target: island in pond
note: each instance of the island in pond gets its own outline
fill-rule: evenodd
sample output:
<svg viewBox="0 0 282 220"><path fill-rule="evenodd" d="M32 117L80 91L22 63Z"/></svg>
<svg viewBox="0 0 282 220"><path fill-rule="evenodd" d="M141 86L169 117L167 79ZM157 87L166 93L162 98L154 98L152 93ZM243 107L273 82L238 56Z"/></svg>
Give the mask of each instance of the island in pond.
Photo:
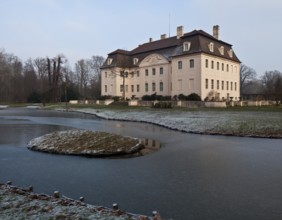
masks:
<svg viewBox="0 0 282 220"><path fill-rule="evenodd" d="M28 143L28 147L30 150L39 151L58 154L77 155L91 157L106 157L126 155L132 155L141 151L144 147L141 140L136 138L129 137L105 132L92 131L84 130L69 130L65 131L58 131L39 137L33 139Z"/></svg>

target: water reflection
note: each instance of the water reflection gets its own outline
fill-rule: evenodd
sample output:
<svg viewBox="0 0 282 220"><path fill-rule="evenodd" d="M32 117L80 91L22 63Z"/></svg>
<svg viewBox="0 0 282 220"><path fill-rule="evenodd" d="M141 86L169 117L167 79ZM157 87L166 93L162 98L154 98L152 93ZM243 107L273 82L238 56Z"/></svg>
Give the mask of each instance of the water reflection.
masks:
<svg viewBox="0 0 282 220"><path fill-rule="evenodd" d="M0 140L0 144L12 144L15 146L26 147L26 144L32 139L54 131L61 130L66 130L71 128L69 127L54 125L30 124L0 124L0 132L1 136Z"/></svg>
<svg viewBox="0 0 282 220"><path fill-rule="evenodd" d="M155 140L151 139L142 139L142 141L141 141L144 146L144 148L140 151L138 152L138 156L142 156L153 153L159 150L160 150L161 146L161 143Z"/></svg>
<svg viewBox="0 0 282 220"><path fill-rule="evenodd" d="M23 186L34 185L35 192L51 194L56 190L69 197L74 198L85 196L87 203L109 206L114 202L121 204L123 210L135 213L151 214L153 210L158 210L163 218L179 220L196 219L207 219L211 220L226 219L281 219L282 195L282 165L282 144L281 139L260 139L217 136L195 135L173 131L148 124L100 120L87 115L67 113L60 113L36 110L18 110L9 111L0 110L0 140L11 145L0 144L0 182L13 181L14 185ZM30 151L24 147L10 147L14 146L25 146L18 137L20 136L25 141L57 129L67 129L68 126L73 128L105 131L133 137L144 138L144 144L151 144L152 149L162 149L157 152L143 157L137 157L130 159L100 159L48 154ZM2 119L7 117L21 119L31 118L31 122L14 121L14 128L9 127ZM161 140L161 145L157 142L152 140Z"/></svg>

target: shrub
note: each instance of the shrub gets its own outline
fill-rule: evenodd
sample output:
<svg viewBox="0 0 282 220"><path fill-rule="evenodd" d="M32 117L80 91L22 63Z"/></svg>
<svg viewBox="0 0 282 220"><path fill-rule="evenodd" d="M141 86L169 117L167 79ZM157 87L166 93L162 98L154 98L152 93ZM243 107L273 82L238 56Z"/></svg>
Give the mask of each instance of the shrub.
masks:
<svg viewBox="0 0 282 220"><path fill-rule="evenodd" d="M186 100L186 96L183 94L179 94L178 97L178 99L182 101Z"/></svg>
<svg viewBox="0 0 282 220"><path fill-rule="evenodd" d="M182 101L201 101L201 98L198 94L194 93L189 94L191 95L185 96L184 94L180 94L178 95L178 99Z"/></svg>
<svg viewBox="0 0 282 220"><path fill-rule="evenodd" d="M109 95L103 95L105 96L101 96L100 99L101 100L111 99L113 97Z"/></svg>
<svg viewBox="0 0 282 220"><path fill-rule="evenodd" d="M201 97L197 94L196 93L192 93L186 97L186 100L193 101L201 101Z"/></svg>
<svg viewBox="0 0 282 220"><path fill-rule="evenodd" d="M142 100L147 101L152 101L159 100L157 101L166 100L171 100L171 97L170 96L166 96L158 95L155 93L151 95L144 95L142 98Z"/></svg>

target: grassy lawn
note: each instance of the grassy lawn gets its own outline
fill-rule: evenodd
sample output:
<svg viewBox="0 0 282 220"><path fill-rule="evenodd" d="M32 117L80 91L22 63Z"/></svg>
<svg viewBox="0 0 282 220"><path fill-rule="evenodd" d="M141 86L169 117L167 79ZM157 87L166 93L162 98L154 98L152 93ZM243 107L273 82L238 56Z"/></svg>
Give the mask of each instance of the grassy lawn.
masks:
<svg viewBox="0 0 282 220"><path fill-rule="evenodd" d="M178 107L163 109L165 108L156 108L137 106L121 106L109 105L85 104L68 104L68 108L79 109L91 108L94 109L116 110L130 110L143 111L147 110L152 111L167 111L165 112L172 111L197 111L208 111L229 112L240 112L249 111L270 112L282 112L282 105L278 106L245 106L241 107L237 106L235 107L221 108L209 108L205 107L199 108L192 108ZM65 108L66 104L64 103L56 103L51 104L46 104L45 108Z"/></svg>
<svg viewBox="0 0 282 220"><path fill-rule="evenodd" d="M127 120L153 123L181 131L211 134L222 134L242 136L253 136L276 137L282 138L282 106L241 107L215 108L194 108L176 107L169 109L164 109L147 107L125 106L109 105L109 106L93 104L68 104L67 107L73 110L92 114L96 114L101 117L107 119ZM49 103L44 106L45 109L62 109L66 108L66 103ZM32 104L21 104L19 105L11 105L14 107L24 107Z"/></svg>

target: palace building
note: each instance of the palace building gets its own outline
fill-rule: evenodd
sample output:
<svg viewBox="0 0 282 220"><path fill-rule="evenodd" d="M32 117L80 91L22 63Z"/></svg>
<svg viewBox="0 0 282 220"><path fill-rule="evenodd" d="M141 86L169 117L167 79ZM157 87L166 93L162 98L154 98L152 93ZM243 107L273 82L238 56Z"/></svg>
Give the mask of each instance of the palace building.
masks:
<svg viewBox="0 0 282 220"><path fill-rule="evenodd" d="M122 50L119 49L108 54L107 58L101 69L101 95L118 96L128 98L137 98L141 99L143 95L150 95L155 93L158 95L175 97L180 94L188 95L192 93L198 94L202 100L230 100L228 99L238 100L240 96L240 61L233 50L232 45L220 40L220 29L218 25L213 27L213 36L201 30L195 30L191 32L185 33L183 26L177 27L177 35L172 37L167 37L164 33L159 40L153 41L150 37L149 42L140 45L136 48L130 51Z"/></svg>

